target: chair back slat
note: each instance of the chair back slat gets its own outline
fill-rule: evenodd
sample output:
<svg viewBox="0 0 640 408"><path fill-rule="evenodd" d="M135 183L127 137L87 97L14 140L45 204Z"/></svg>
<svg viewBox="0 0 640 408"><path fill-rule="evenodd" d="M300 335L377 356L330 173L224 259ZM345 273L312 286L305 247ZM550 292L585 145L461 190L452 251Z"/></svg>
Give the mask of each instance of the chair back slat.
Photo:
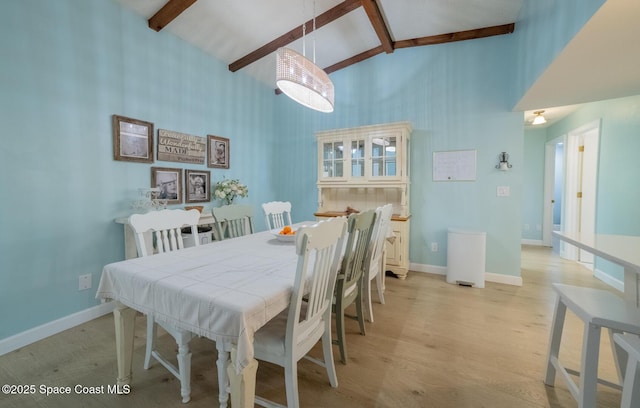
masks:
<svg viewBox="0 0 640 408"><path fill-rule="evenodd" d="M214 208L213 207L212 212L215 222L216 231L219 239L232 238L248 235L253 233L253 223L252 219L253 215L253 210L250 206L244 205L228 205L220 207Z"/></svg>
<svg viewBox="0 0 640 408"><path fill-rule="evenodd" d="M265 224L269 230L274 229L280 229L287 225L292 225L291 216L291 202L273 201L267 203L263 203L262 207L265 217Z"/></svg>
<svg viewBox="0 0 640 408"><path fill-rule="evenodd" d="M391 223L391 218L393 209L391 204L387 204L376 209L376 218L374 230L371 237L372 242L371 247L371 254L367 258L367 263L365 266L365 271L368 271L368 276L370 280L377 275L382 266L382 259L385 247L385 243Z"/></svg>
<svg viewBox="0 0 640 408"><path fill-rule="evenodd" d="M296 235L296 249L298 256L298 263L287 323L287 329L285 341L287 347L297 345L303 350L308 342L315 344L325 329L326 319L331 319L331 306L338 268L346 231L347 221L343 216L334 219L323 221L309 227L300 228ZM307 298L306 310L303 310L303 297Z"/></svg>
<svg viewBox="0 0 640 408"><path fill-rule="evenodd" d="M134 232L138 254L139 257L151 255L147 248L153 248L153 242L155 237L155 246L158 253L163 253L183 249L184 245L181 233L181 228L187 226L191 228L191 233L197 236L197 226L200 216L200 212L194 209L188 211L182 210L166 210L152 211L145 214L134 214L129 217L129 224ZM194 239L195 246L199 245L199 239Z"/></svg>
<svg viewBox="0 0 640 408"><path fill-rule="evenodd" d="M365 265L367 262L367 257L370 253L371 237L376 217L374 209L357 214L352 214L349 216L348 237L337 286L337 291L336 296L348 297L352 295L355 296L357 291L350 289L358 285L361 280Z"/></svg>

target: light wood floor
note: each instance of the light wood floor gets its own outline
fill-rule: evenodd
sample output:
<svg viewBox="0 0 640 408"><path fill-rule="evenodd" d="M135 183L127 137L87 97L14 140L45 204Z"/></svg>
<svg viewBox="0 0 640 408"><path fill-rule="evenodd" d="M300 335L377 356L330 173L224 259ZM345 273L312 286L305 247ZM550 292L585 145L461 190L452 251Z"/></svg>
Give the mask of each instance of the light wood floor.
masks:
<svg viewBox="0 0 640 408"><path fill-rule="evenodd" d="M577 407L576 403L558 378L555 388L545 386L542 382L549 331L555 297L550 285L554 281L608 289L606 285L591 277L591 273L579 265L561 260L547 248L524 246L522 261L523 287L487 282L485 290L448 285L442 276L411 272L405 281L387 277L386 305L374 304L375 323L367 325L367 336L358 335L356 321L348 321L348 365L336 362L339 387L332 389L322 368L304 360L299 363L299 385L301 405L305 407L506 407ZM113 317L108 315L0 357L0 383L54 386L105 386L114 384L116 370ZM178 381L156 363L149 371L142 368L144 350L145 318L140 316L136 321L133 391L127 396L99 395L44 396L38 393L32 396L9 396L0 394L0 407L209 407L217 407L216 353L214 343L201 337L192 341L192 401L186 406L180 402ZM257 394L281 403L286 404L283 369L260 362L257 381ZM580 355L582 323L569 312L560 356L567 365L577 367ZM600 376L614 381L615 373L607 336L603 336ZM620 391L601 386L598 392L598 407L618 407L620 402ZM161 339L170 353L175 344L166 334ZM317 346L314 354L321 355Z"/></svg>

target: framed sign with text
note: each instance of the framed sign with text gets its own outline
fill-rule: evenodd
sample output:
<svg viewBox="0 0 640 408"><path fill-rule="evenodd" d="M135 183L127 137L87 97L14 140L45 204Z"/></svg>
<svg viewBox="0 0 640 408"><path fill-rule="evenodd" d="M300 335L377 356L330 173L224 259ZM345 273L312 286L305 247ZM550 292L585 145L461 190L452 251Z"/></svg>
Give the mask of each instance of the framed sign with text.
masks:
<svg viewBox="0 0 640 408"><path fill-rule="evenodd" d="M158 129L158 135L157 158L160 161L166 161L195 164L205 164L206 139L202 137L176 132L163 129Z"/></svg>

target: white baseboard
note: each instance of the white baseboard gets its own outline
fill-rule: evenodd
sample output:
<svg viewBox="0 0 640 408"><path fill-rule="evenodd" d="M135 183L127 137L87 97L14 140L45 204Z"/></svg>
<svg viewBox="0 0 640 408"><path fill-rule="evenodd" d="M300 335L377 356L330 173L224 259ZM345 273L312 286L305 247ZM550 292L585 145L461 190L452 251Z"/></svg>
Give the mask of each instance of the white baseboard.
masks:
<svg viewBox="0 0 640 408"><path fill-rule="evenodd" d="M518 286L522 286L523 282L521 276L514 276L485 272L485 281L490 282L512 285ZM439 275L446 275L447 268L442 266L430 265L411 263L409 269L413 272L417 272L434 274Z"/></svg>
<svg viewBox="0 0 640 408"><path fill-rule="evenodd" d="M48 337L107 314L113 311L116 302L106 302L101 304L73 314L64 317L6 338L0 340L0 356Z"/></svg>
<svg viewBox="0 0 640 408"><path fill-rule="evenodd" d="M521 239L521 244L526 245L539 246L543 246L543 241L541 240L525 239Z"/></svg>
<svg viewBox="0 0 640 408"><path fill-rule="evenodd" d="M612 287L620 291L620 292L624 292L624 282L620 280L616 279L605 273L597 269L594 272L594 277L595 277L600 280Z"/></svg>

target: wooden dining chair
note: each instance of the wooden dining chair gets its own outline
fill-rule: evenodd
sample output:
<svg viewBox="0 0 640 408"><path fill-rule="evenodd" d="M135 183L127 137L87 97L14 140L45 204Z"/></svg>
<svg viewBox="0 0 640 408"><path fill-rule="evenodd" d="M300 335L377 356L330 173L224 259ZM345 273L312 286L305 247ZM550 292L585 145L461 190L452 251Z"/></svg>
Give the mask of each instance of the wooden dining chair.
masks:
<svg viewBox="0 0 640 408"><path fill-rule="evenodd" d="M381 304L385 303L384 299L383 288L385 269L385 259L384 255L386 246L386 241L388 232L391 227L392 204L387 204L376 209L376 215L375 226L371 238L371 253L366 259L363 285L364 283L363 294L365 309L369 321L373 323L372 292L372 283L375 278L378 297Z"/></svg>
<svg viewBox="0 0 640 408"><path fill-rule="evenodd" d="M620 408L633 408L640 407L640 336L629 334L621 334L617 333L613 335L615 343L623 349L627 354L627 360L624 378Z"/></svg>
<svg viewBox="0 0 640 408"><path fill-rule="evenodd" d="M373 231L376 215L375 210L369 210L364 212L350 215L348 219L348 236L340 269L338 274L334 299L332 309L336 317L336 331L337 339L333 342L339 346L342 364L347 364L347 355L345 329L345 309L355 302L357 316L349 316L358 320L361 335L365 335L365 330L363 306L363 282L366 259L370 254L371 248L371 235Z"/></svg>
<svg viewBox="0 0 640 408"><path fill-rule="evenodd" d="M613 338L616 333L632 333L640 336L640 311L633 305L609 291L556 283L552 285L557 294L555 309L551 330L544 383L550 386L554 385L556 372L560 373L573 397L577 400L579 408L596 408L596 392L598 383L617 387L621 384L613 384L598 378L598 366L601 332L603 328L608 329L619 379L623 380L626 364L625 353L616 345ZM565 367L560 360L559 356L560 346L567 308L583 321L584 325L580 371ZM579 375L579 384L575 383L571 375Z"/></svg>
<svg viewBox="0 0 640 408"><path fill-rule="evenodd" d="M338 217L307 227L300 228L296 235L296 251L298 258L296 273L289 308L257 331L254 337L254 354L256 359L266 361L284 367L287 404L289 408L299 408L297 373L297 364L300 359L304 358L325 367L332 387L337 387L338 383L334 365L331 336L331 306L347 222L344 217ZM320 341L322 341L323 361L305 355ZM282 406L256 396L255 403L267 407Z"/></svg>
<svg viewBox="0 0 640 408"><path fill-rule="evenodd" d="M279 229L292 224L291 217L291 202L273 201L271 202L263 203L262 207L265 218L265 224L268 230Z"/></svg>
<svg viewBox="0 0 640 408"><path fill-rule="evenodd" d="M153 255L149 248L155 247L158 253L176 251L184 249L184 244L181 232L181 227L190 227L192 236L197 237L197 225L201 214L196 208L188 211L182 210L166 210L152 211L145 214L134 214L129 217L129 224L134 232L138 255L142 257ZM144 368L149 369L152 357L160 363L180 381L182 402L186 404L190 399L190 377L191 355L188 344L190 340L194 337L193 333L177 328L167 324L159 323L175 340L178 346L177 367L161 355L156 348L157 326L153 313L148 313L147 318L147 335ZM194 238L194 245L199 246L199 240Z"/></svg>
<svg viewBox="0 0 640 408"><path fill-rule="evenodd" d="M235 205L233 204L220 207L216 207L212 208L212 214L214 218L217 235L218 239L234 238L246 235L252 234L254 230L253 227L253 210L251 206L245 205Z"/></svg>

